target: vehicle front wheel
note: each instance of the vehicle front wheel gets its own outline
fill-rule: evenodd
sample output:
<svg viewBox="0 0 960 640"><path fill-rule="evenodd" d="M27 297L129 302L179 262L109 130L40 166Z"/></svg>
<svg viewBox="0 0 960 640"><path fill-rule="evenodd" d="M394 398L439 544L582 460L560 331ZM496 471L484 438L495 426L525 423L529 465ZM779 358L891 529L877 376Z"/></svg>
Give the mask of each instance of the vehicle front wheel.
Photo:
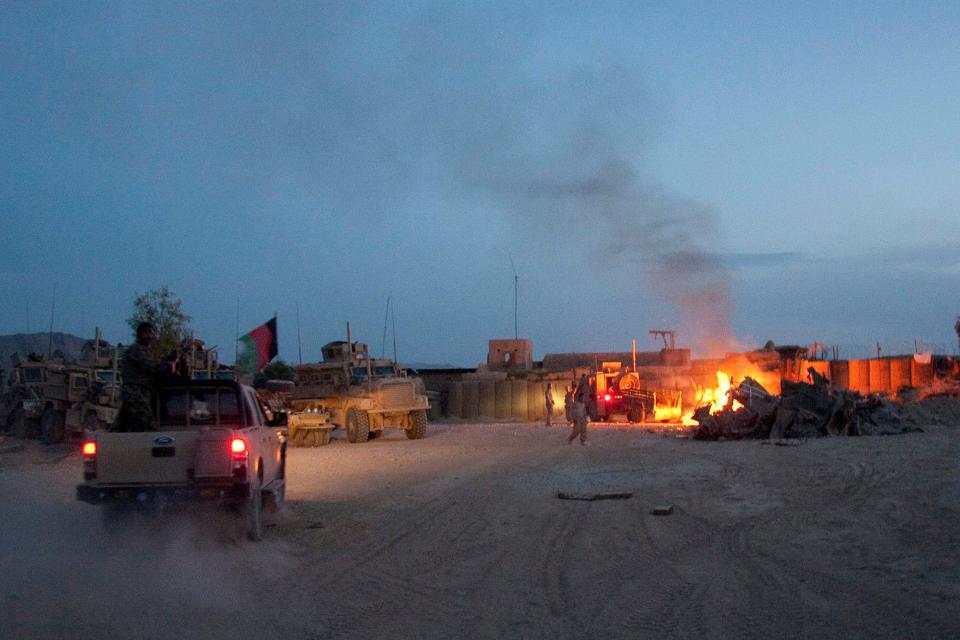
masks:
<svg viewBox="0 0 960 640"><path fill-rule="evenodd" d="M350 408L347 412L346 424L347 428L347 438L349 443L359 443L366 442L369 437L369 416L366 411L355 408Z"/></svg>
<svg viewBox="0 0 960 640"><path fill-rule="evenodd" d="M640 423L644 422L645 416L645 410L643 406L639 407L631 407L629 410L627 415L629 422L634 423Z"/></svg>
<svg viewBox="0 0 960 640"><path fill-rule="evenodd" d="M44 444L54 444L63 442L65 435L65 415L51 407L46 409L43 413L41 419L41 438Z"/></svg>
<svg viewBox="0 0 960 640"><path fill-rule="evenodd" d="M36 418L27 418L22 407L19 407L15 410L12 422L12 435L20 439L36 438L39 430L38 422Z"/></svg>
<svg viewBox="0 0 960 640"><path fill-rule="evenodd" d="M411 413L411 420L412 424L410 428L406 429L406 434L409 439L421 439L425 437L427 428L427 412L424 410L418 410Z"/></svg>

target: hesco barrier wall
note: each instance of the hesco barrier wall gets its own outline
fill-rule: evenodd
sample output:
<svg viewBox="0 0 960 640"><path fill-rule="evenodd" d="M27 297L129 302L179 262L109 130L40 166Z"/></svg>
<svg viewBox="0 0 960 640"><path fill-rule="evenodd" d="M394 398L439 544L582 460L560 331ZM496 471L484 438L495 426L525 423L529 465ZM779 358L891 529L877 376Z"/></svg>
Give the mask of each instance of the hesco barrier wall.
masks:
<svg viewBox="0 0 960 640"><path fill-rule="evenodd" d="M447 416L467 420L533 421L545 419L545 381L479 377L444 382ZM910 356L865 360L807 361L789 360L780 361L780 375L783 379L809 381L809 368L826 378L837 388L854 390L863 393L895 393L902 388L921 386L933 382L934 364L921 362ZM736 370L736 366L730 367L728 360L693 360L688 367L642 367L639 371L641 380L655 388L682 389L687 408L697 389L716 385L716 370ZM554 400L554 416L563 419L565 387L575 376L565 375L561 380L552 380L552 393ZM777 377L775 362L771 374Z"/></svg>
<svg viewBox="0 0 960 640"><path fill-rule="evenodd" d="M544 420L546 415L545 391L547 383L522 380L464 380L449 383L447 398L447 417L466 419L493 419L523 421ZM562 417L564 413L564 402L565 388L563 382L553 381L551 389L554 402L553 415Z"/></svg>
<svg viewBox="0 0 960 640"><path fill-rule="evenodd" d="M864 394L873 393L895 393L903 387L915 387L932 383L934 375L933 364L920 362L911 356L865 360L805 361L784 362L783 374L785 378L796 380L808 381L808 369L812 367L821 375L827 378L836 388L853 390Z"/></svg>
<svg viewBox="0 0 960 640"><path fill-rule="evenodd" d="M510 381L506 380L502 380L495 383L495 417L499 419L505 419L512 417L512 386Z"/></svg>

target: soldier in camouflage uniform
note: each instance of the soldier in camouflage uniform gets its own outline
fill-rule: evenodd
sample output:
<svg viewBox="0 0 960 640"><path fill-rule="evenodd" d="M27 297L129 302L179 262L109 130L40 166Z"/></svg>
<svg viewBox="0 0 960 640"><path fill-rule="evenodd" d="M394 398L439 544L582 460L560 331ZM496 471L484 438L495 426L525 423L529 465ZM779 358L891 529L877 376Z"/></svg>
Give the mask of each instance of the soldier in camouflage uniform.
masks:
<svg viewBox="0 0 960 640"><path fill-rule="evenodd" d="M160 359L154 354L152 346L156 339L156 330L150 323L144 322L137 326L136 343L127 348L122 360L122 404L112 430L134 432L155 430L152 398L156 380L160 375L171 372L171 364Z"/></svg>

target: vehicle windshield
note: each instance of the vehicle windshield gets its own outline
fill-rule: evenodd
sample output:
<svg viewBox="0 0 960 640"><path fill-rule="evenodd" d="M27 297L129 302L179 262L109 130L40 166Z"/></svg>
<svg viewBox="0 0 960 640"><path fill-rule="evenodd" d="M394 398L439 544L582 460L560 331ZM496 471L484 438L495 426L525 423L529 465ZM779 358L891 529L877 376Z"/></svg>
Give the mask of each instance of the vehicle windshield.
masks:
<svg viewBox="0 0 960 640"><path fill-rule="evenodd" d="M29 367L21 369L21 377L23 382L42 382L42 371L38 368Z"/></svg>
<svg viewBox="0 0 960 640"><path fill-rule="evenodd" d="M96 370L96 380L99 382L109 383L114 381L114 372L109 370Z"/></svg>
<svg viewBox="0 0 960 640"><path fill-rule="evenodd" d="M392 365L380 365L372 368L373 378L385 377L390 377L395 375L395 371ZM367 369L364 365L363 367L352 367L351 380L352 384L365 381L367 378Z"/></svg>

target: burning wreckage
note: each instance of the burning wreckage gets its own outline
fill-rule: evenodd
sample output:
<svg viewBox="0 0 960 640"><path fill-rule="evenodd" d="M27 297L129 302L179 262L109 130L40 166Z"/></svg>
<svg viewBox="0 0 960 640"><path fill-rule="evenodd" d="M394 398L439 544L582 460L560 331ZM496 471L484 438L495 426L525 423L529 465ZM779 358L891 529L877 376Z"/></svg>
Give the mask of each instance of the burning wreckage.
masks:
<svg viewBox="0 0 960 640"><path fill-rule="evenodd" d="M824 376L812 368L809 370L811 382L781 381L781 396L773 395L752 377L746 377L737 385L725 373L717 372L719 387L715 393L705 398L707 402L694 411L690 423L695 423L693 434L694 439L709 440L754 438L802 438L832 435L893 435L919 430L902 419L900 404L877 396L864 396L855 391L835 389Z"/></svg>

